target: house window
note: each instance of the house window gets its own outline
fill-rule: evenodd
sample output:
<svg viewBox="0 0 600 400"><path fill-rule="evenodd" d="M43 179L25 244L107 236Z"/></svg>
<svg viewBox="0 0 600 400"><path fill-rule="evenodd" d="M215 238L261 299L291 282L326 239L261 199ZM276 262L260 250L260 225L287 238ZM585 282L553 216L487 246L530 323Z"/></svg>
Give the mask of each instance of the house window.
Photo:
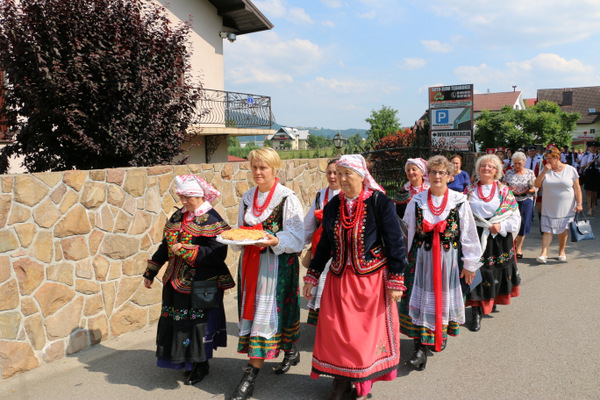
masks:
<svg viewBox="0 0 600 400"><path fill-rule="evenodd" d="M595 135L595 130L593 127L591 130L590 128L590 133L591 135Z"/></svg>
<svg viewBox="0 0 600 400"><path fill-rule="evenodd" d="M1 110L4 104L4 85L5 79L4 75L5 75L3 71L0 71L0 140L6 138L7 134L7 130L6 119L5 115L1 113Z"/></svg>

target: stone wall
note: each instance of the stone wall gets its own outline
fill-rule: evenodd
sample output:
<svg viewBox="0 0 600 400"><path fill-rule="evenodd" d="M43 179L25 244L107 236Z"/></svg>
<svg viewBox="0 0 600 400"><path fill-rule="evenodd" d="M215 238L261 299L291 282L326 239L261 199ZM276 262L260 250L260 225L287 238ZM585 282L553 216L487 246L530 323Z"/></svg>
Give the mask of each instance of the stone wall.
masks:
<svg viewBox="0 0 600 400"><path fill-rule="evenodd" d="M238 204L242 194L253 186L248 163L212 164L56 172L1 176L0 211L0 370L2 379L74 353L103 340L156 323L159 317L162 285L158 281L149 289L144 288L141 277L148 259L160 243L164 224L179 200L174 193L174 176L189 173L201 175L223 194L213 206L232 226L237 223ZM279 175L281 183L294 190L307 210L317 190L325 186L326 159L313 160L288 160ZM238 254L230 251L227 261L232 273L236 276Z"/></svg>

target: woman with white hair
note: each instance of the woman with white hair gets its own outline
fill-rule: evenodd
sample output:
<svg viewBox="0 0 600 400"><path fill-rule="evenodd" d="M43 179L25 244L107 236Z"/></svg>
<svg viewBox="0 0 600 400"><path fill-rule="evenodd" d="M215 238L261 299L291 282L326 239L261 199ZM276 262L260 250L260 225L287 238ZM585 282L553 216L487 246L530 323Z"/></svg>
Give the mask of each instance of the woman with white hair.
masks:
<svg viewBox="0 0 600 400"><path fill-rule="evenodd" d="M221 194L203 179L194 175L176 176L176 193L184 207L174 213L164 227L163 239L158 249L148 262L146 270L143 275L145 288L150 288L156 275L167 260L168 266L162 278L162 307L157 329L157 366L176 369L186 368L187 377L184 382L188 386L200 382L209 372L208 361L217 347L225 347L227 343L226 321L223 303L223 291L235 286L233 279L225 263L228 248L216 240L217 235L231 228L212 207L211 203ZM192 307L192 286L194 281L217 281L217 308L201 309Z"/></svg>
<svg viewBox="0 0 600 400"><path fill-rule="evenodd" d="M530 232L534 206L534 199L535 189L534 182L536 177L533 171L524 167L527 159L526 155L522 152L517 152L512 156L513 168L507 171L505 176L504 181L509 187L515 196L521 217L521 222L518 234L515 239L515 248L517 260L523 257L522 246L526 235Z"/></svg>
<svg viewBox="0 0 600 400"><path fill-rule="evenodd" d="M426 190L429 188L429 183L427 179L427 162L421 158L409 158L405 164L405 170L408 181L396 194L393 199L396 206L397 215L401 218L403 218L407 205L413 196Z"/></svg>
<svg viewBox="0 0 600 400"><path fill-rule="evenodd" d="M303 295L308 299L312 299L312 292L327 262L331 259L330 269L322 295L313 353L311 378L316 379L322 374L334 376L334 384L328 400L342 399L354 383L357 399L367 399L374 382L395 379L400 358L400 341L398 333L398 317L395 302L400 299L404 290L403 275L405 264L405 249L393 203L369 173L365 160L361 155L343 155L336 165L336 171L341 190L340 194L330 200L323 213L323 231L304 281Z"/></svg>
<svg viewBox="0 0 600 400"><path fill-rule="evenodd" d="M472 318L470 330L476 332L480 330L482 314L486 315L492 312L497 304L505 305L510 304L510 299L519 295L520 276L518 272L513 243L514 237L518 231L521 223L521 217L516 200L509 187L500 182L502 175L502 164L497 156L489 155L484 155L477 160L476 167L478 182L466 189L472 212L475 219L483 253L482 258L483 265L481 269L482 282L467 294L466 306L472 306Z"/></svg>

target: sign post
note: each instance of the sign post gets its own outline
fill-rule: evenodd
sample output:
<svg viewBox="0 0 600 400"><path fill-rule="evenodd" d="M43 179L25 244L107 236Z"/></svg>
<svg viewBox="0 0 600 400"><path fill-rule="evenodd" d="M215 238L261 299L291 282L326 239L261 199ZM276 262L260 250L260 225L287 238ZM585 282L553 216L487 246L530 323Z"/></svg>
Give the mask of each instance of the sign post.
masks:
<svg viewBox="0 0 600 400"><path fill-rule="evenodd" d="M473 84L459 85L430 87L429 91L430 138L433 147L447 148L457 151L474 151L473 128Z"/></svg>

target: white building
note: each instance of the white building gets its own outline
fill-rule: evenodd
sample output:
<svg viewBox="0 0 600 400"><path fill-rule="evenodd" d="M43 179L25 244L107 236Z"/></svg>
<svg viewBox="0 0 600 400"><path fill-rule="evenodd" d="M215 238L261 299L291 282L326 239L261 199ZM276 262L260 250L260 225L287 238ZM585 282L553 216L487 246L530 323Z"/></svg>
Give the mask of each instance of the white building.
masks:
<svg viewBox="0 0 600 400"><path fill-rule="evenodd" d="M282 127L275 133L267 138L271 141L274 149L281 150L285 149L286 142L291 144L290 150L308 150L308 145L307 141L310 134L308 130L300 130L296 128L290 127Z"/></svg>

